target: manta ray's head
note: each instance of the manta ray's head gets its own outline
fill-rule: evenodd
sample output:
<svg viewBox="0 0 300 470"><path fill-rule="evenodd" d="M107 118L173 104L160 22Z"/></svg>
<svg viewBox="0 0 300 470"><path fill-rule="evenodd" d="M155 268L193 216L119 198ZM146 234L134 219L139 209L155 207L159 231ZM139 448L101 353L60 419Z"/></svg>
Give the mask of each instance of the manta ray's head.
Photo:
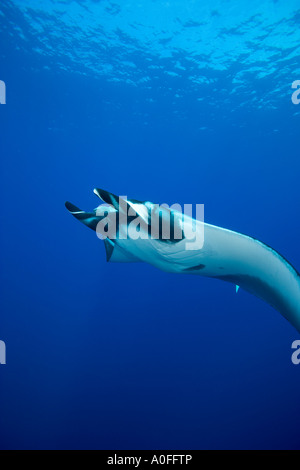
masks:
<svg viewBox="0 0 300 470"><path fill-rule="evenodd" d="M167 242L176 243L184 238L182 226L182 214L172 210L164 206L159 206L147 201L140 201L133 199L129 199L125 196L119 197L110 192L97 188L93 190L103 203L91 211L87 212L81 210L70 202L66 202L65 205L69 212L78 220L98 233L102 222L103 227L111 222L115 224L116 234L122 234L127 233L131 223L136 225L137 230L148 234L150 239L154 234L156 239L162 242ZM168 225L167 230L162 229Z"/></svg>
<svg viewBox="0 0 300 470"><path fill-rule="evenodd" d="M104 218L105 214L100 214L99 209L98 211L99 206L91 211L87 212L80 209L73 204L67 201L65 204L65 206L70 213L78 220L96 232L98 223ZM106 214L112 213L116 213L118 209L116 209L117 204L116 202L118 198L112 194L100 189L94 189L94 193L105 203L106 209ZM105 206L102 203L101 207ZM100 196L102 192L103 197Z"/></svg>

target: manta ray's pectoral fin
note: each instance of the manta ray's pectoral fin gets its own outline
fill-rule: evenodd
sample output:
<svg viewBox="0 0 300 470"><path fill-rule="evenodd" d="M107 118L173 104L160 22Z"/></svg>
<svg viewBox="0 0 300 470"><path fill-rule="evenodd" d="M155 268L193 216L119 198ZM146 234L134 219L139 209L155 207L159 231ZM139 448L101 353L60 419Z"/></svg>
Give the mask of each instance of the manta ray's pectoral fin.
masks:
<svg viewBox="0 0 300 470"><path fill-rule="evenodd" d="M98 223L100 221L100 217L96 215L95 211L91 212L86 212L81 210L77 207L71 203L67 201L65 204L65 206L70 213L78 220L82 222L82 223L95 231Z"/></svg>

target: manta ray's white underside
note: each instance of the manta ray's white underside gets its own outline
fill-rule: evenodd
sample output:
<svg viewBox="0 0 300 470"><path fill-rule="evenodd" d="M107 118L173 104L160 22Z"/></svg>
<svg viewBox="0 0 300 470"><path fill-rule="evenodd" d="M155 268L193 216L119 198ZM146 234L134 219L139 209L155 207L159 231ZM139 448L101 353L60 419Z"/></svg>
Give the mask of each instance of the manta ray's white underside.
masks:
<svg viewBox="0 0 300 470"><path fill-rule="evenodd" d="M199 249L187 249L187 242L186 238L174 241L147 238L127 239L118 238L111 240L107 238L105 244L108 262L146 262L162 270L170 272L194 274L223 280L231 282L265 301L277 310L300 332L300 276L290 263L274 250L258 240L239 233L190 219L190 223L196 224L196 229L204 233L203 243L200 244ZM99 218L96 210L89 213L81 211L70 203L66 203L67 209L78 219L95 231ZM109 204L112 211L118 212L120 208L117 196L102 190L98 189L94 191L105 203ZM128 200L127 204L132 207L145 221L151 202L144 203ZM119 226L118 233L122 233L125 227ZM184 223L189 223L188 217Z"/></svg>

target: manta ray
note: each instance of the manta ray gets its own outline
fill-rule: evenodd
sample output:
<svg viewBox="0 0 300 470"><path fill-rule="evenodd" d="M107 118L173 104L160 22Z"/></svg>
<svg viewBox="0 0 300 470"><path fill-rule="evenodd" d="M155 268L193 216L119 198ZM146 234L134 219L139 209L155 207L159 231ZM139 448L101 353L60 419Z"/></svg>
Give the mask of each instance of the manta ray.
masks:
<svg viewBox="0 0 300 470"><path fill-rule="evenodd" d="M93 230L98 232L98 228L115 223L115 230L112 235L102 230L100 238L104 240L107 262L146 262L164 271L198 275L230 282L236 286L236 293L241 288L266 302L278 311L300 332L300 274L286 259L271 247L252 237L220 227L208 224L174 210L159 206L159 217L154 217L156 205L148 201L144 202L120 197L101 189L94 189L94 193L102 200L102 204L90 212L84 212L70 202L65 203L67 209L74 217ZM166 237L162 230L162 225L167 219L170 228ZM126 236L131 224L136 228L135 236ZM158 228L152 237L153 220L159 220ZM185 235L194 233L195 243L191 245L191 238Z"/></svg>

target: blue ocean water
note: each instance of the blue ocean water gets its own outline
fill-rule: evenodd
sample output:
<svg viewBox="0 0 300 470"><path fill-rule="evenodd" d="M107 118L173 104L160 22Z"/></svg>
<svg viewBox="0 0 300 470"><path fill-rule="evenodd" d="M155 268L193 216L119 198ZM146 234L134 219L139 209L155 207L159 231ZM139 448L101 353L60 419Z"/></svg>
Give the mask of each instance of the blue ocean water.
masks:
<svg viewBox="0 0 300 470"><path fill-rule="evenodd" d="M144 264L106 264L103 244L93 233L74 220L63 207L66 199L87 210L99 204L92 190L97 187L137 199L164 203L205 203L205 221L250 235L275 248L300 270L299 161L300 107L291 102L293 80L300 80L300 6L297 0L168 1L160 0L115 1L0 0L0 79L6 83L6 105L0 106L1 171L0 339L6 342L8 364L0 366L0 448L39 449L299 449L300 367L291 363L291 345L300 335L281 315L265 303L227 283L199 277L168 274Z"/></svg>

